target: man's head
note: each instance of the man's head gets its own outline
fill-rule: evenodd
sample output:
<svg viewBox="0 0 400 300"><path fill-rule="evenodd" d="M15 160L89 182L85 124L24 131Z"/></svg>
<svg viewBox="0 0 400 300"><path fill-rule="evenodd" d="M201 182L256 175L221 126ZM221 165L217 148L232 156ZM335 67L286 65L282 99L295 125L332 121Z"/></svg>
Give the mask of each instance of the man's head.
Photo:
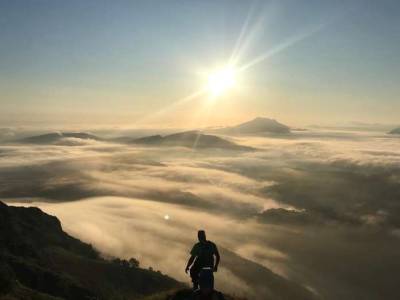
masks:
<svg viewBox="0 0 400 300"><path fill-rule="evenodd" d="M201 242L205 242L206 240L206 234L204 230L199 230L198 233L198 240Z"/></svg>

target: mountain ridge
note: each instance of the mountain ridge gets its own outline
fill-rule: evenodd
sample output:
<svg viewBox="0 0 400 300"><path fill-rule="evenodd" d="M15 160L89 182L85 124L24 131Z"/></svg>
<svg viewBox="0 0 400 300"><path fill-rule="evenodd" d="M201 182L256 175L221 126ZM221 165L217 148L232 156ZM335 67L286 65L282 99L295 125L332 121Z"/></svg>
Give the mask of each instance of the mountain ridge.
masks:
<svg viewBox="0 0 400 300"><path fill-rule="evenodd" d="M195 149L216 148L231 150L240 150L244 151L255 150L251 147L239 145L226 139L212 134L213 133L231 135L238 135L277 134L291 134L291 128L273 119L262 117L258 117L249 121L233 126L214 129L205 129L204 131L196 130L192 130L179 132L165 135L157 134L135 138L127 136L123 136L115 138L101 138L93 134L85 132L54 132L31 136L16 140L17 143L37 144L41 145L48 144L59 144L68 143L65 145L76 145L71 141L64 141L67 139L72 139L114 142L124 144L134 144L158 146L180 146Z"/></svg>
<svg viewBox="0 0 400 300"><path fill-rule="evenodd" d="M17 141L21 143L44 145L46 144L61 145L77 145L73 143L66 144L64 139L71 138L83 140L106 141L124 144L132 144L148 146L176 146L197 149L220 149L240 151L250 151L255 149L251 147L240 145L226 139L214 135L206 134L200 131L192 130L165 135L163 136L159 134L155 135L146 136L138 138L122 137L111 139L103 139L95 135L83 132L58 132L39 135L24 138Z"/></svg>

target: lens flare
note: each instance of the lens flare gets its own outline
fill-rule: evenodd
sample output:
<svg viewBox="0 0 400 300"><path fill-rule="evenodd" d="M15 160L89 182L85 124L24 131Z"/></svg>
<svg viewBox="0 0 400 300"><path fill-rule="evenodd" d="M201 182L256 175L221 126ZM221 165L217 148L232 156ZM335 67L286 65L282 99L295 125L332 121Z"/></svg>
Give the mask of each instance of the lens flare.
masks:
<svg viewBox="0 0 400 300"><path fill-rule="evenodd" d="M226 67L210 74L208 78L208 83L207 87L211 95L215 97L220 95L226 91L234 86L236 81L236 72L234 68L230 67Z"/></svg>

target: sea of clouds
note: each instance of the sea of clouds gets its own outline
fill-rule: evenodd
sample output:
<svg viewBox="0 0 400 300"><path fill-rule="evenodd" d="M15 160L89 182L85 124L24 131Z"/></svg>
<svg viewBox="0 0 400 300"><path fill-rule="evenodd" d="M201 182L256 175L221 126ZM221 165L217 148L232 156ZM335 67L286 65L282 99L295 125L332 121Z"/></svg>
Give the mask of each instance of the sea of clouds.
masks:
<svg viewBox="0 0 400 300"><path fill-rule="evenodd" d="M263 279L252 275L252 266L238 268L238 262L254 262L306 287L325 299L396 299L399 294L397 284L400 268L400 138L375 132L326 131L312 130L281 137L241 137L229 138L240 144L253 147L255 151L200 150L177 147L141 147L110 142L67 138L50 145L35 145L5 142L0 145L0 199L11 204L40 206L43 210L60 218L65 230L72 235L92 244L106 256L137 257L143 266L150 266L185 282L189 281L183 270L198 229L205 229L209 236L223 251L221 270L216 276L218 288L241 294L263 295Z"/></svg>

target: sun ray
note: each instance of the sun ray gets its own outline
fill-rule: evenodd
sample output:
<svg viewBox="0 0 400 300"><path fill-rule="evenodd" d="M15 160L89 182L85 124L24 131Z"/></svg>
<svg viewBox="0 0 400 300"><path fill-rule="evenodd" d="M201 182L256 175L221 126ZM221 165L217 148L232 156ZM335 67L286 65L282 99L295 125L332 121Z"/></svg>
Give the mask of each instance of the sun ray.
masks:
<svg viewBox="0 0 400 300"><path fill-rule="evenodd" d="M241 72L259 63L260 63L285 50L314 35L321 31L327 24L326 22L314 27L309 30L299 34L286 39L285 41L280 44L275 46L269 50L250 61L238 67L238 71Z"/></svg>
<svg viewBox="0 0 400 300"><path fill-rule="evenodd" d="M206 87L203 87L203 88L187 96L173 102L169 105L165 107L164 108L150 114L139 119L136 123L145 123L145 122L150 120L151 119L156 119L161 115L165 114L171 111L177 107L191 101L203 96L207 93L207 91Z"/></svg>
<svg viewBox="0 0 400 300"><path fill-rule="evenodd" d="M229 63L232 65L236 65L240 57L240 55L243 50L249 43L250 38L248 37L252 34L247 34L251 18L254 14L255 8L254 2L253 4L249 10L246 18L241 28L240 34L239 35L237 39L233 50L230 58ZM254 32L254 30L251 31Z"/></svg>

